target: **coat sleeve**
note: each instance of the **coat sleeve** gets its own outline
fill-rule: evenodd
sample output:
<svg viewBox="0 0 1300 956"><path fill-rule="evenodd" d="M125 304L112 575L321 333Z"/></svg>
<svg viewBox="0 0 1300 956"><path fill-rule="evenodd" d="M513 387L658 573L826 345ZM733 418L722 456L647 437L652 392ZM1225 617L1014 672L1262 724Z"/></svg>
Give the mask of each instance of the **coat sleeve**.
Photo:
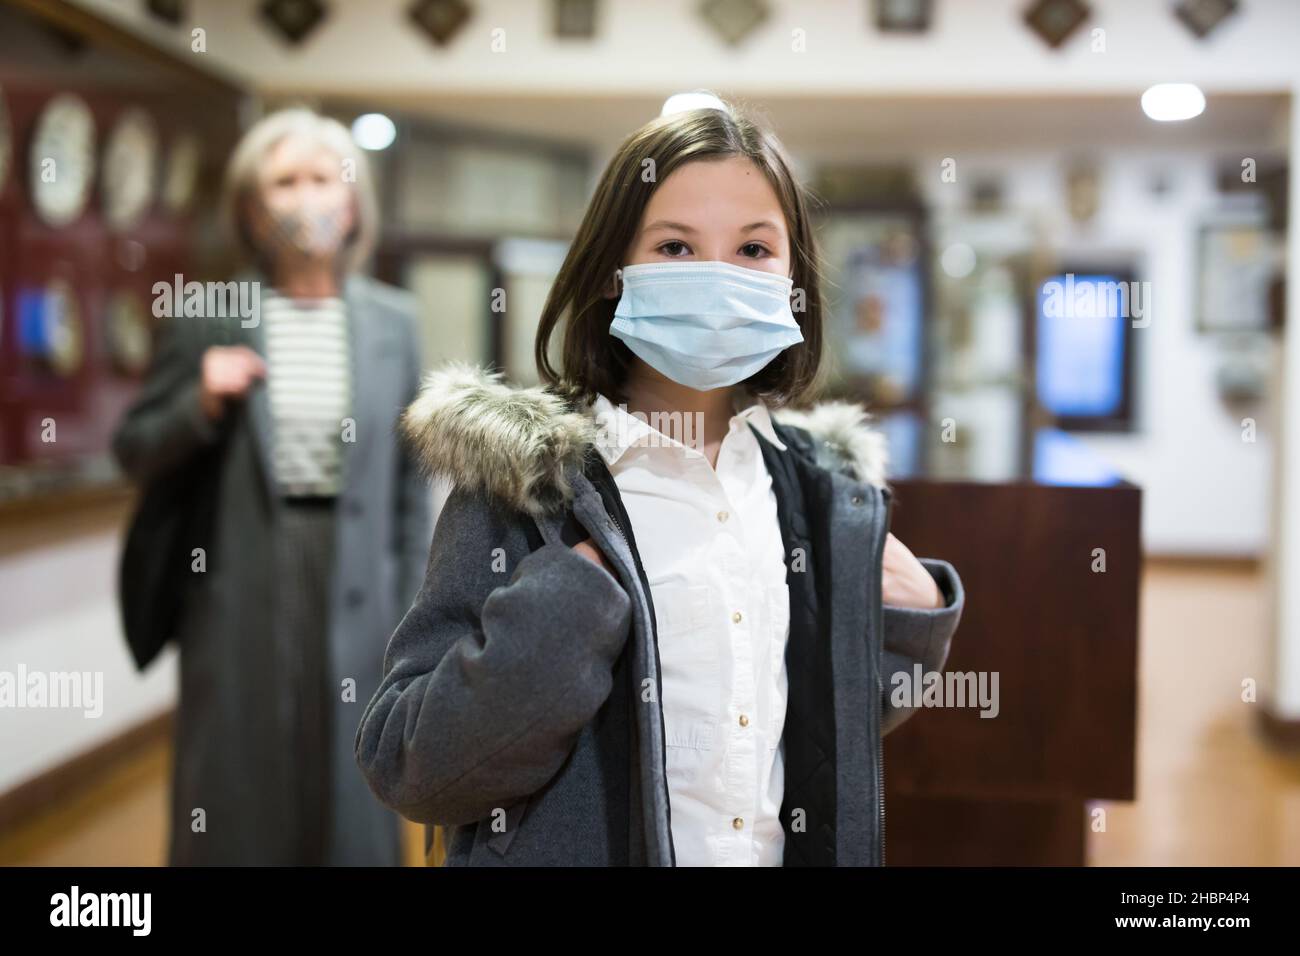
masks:
<svg viewBox="0 0 1300 956"><path fill-rule="evenodd" d="M208 419L200 404L200 365L203 347L200 335L189 320L172 318L161 329L158 350L139 395L116 430L112 440L112 451L121 468L137 482L144 483L182 464L197 451L215 442L220 428Z"/></svg>
<svg viewBox="0 0 1300 956"><path fill-rule="evenodd" d="M960 579L952 565L944 561L932 559L920 559L922 564L935 580L945 600L943 608L919 609L884 606L883 656L881 669L883 702L881 735L891 732L912 716L917 708L897 705L891 701L894 675L902 671L912 678L914 665L920 663L923 672L938 671L943 667L964 606L964 591Z"/></svg>
<svg viewBox="0 0 1300 956"><path fill-rule="evenodd" d="M614 664L628 637L631 599L609 573L561 544L547 544L503 570L499 548L525 554L519 522L483 499L455 490L440 513L421 592L388 643L382 682L364 712L355 741L355 758L378 800L414 822L451 826L483 819L542 788L555 775L572 750L579 732L596 714L612 690Z"/></svg>
<svg viewBox="0 0 1300 956"><path fill-rule="evenodd" d="M420 588L428 558L432 526L431 489L420 468L416 455L407 442L399 437L395 496L397 511L395 518L396 538L395 547L398 571L397 608L408 607ZM416 399L420 383L420 344L413 313L406 316L408 333L406 380L407 405Z"/></svg>

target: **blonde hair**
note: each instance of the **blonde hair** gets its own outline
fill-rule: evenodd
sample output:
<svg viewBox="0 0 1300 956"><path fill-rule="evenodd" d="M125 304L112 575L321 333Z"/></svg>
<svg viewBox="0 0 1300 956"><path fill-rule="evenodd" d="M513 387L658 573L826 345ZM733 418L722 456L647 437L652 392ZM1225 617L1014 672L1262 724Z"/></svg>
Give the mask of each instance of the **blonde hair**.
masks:
<svg viewBox="0 0 1300 956"><path fill-rule="evenodd" d="M345 170L350 168L355 208L355 223L340 253L340 264L345 274L360 269L371 255L377 240L379 224L378 207L368 162L348 131L341 123L304 107L294 107L272 113L257 121L243 136L233 151L226 167L221 203L222 221L246 259L265 267L264 256L254 240L245 212L247 201L258 187L258 170L272 149L289 137L302 138L339 156Z"/></svg>

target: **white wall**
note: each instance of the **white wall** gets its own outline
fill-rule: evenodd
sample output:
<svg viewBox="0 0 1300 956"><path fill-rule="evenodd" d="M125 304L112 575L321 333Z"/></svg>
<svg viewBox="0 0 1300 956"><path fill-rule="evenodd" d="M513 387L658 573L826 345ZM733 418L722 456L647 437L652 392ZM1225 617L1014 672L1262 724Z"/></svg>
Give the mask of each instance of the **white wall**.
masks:
<svg viewBox="0 0 1300 956"><path fill-rule="evenodd" d="M941 155L928 156L917 164L916 174L933 209L959 208L966 200L969 185L990 172L1004 185L1006 206L1032 217L1048 249L1065 260L1095 260L1099 254L1130 254L1139 265L1139 279L1151 282L1151 325L1134 330L1137 359L1136 429L1130 433L1087 435L1081 439L1119 472L1144 488L1143 535L1147 550L1160 554L1259 556L1269 544L1274 414L1267 401L1247 412L1259 421L1254 444L1243 442L1240 418L1218 400L1214 382L1220 354L1219 340L1195 332L1196 238L1200 225L1216 216L1221 202L1214 190L1215 163L1225 156L1224 149L1172 153L1108 150L1097 158L1101 181L1101 205L1093 222L1082 228L1072 223L1063 204L1062 185L1070 155L1046 149L1037 153L962 152L958 157L957 184L940 182ZM1148 184L1158 174L1167 177L1170 189L1162 196L1153 195Z"/></svg>
<svg viewBox="0 0 1300 956"><path fill-rule="evenodd" d="M698 16L698 0L608 0L599 4L599 24L594 41L559 41L552 35L551 4L529 0L475 0L473 18L448 48L438 48L411 28L407 15L411 0L332 0L328 18L301 49L289 49L259 21L260 0L194 0L187 26L205 29L208 58L268 89L353 93L514 90L522 94L662 92L702 85L758 95L767 92L1045 92L1129 90L1176 75L1218 91L1287 88L1300 71L1294 43L1300 32L1300 4L1290 0L1251 0L1205 44L1174 19L1166 0L1088 0L1095 15L1061 51L1051 51L1021 23L1028 0L939 0L934 28L922 38L880 35L870 21L866 0L772 0L773 17L737 50L725 48ZM144 16L139 0L76 0L82 5L128 23L188 52L190 33L158 28ZM1105 29L1106 53L1093 53L1087 30ZM805 53L791 50L795 30L803 31ZM494 31L504 31L505 50L493 53Z"/></svg>
<svg viewBox="0 0 1300 956"><path fill-rule="evenodd" d="M105 741L172 706L175 694L175 655L170 649L142 676L137 675L121 632L115 590L120 533L112 517L79 534L63 536L55 543L14 549L0 556L0 603L4 616L0 637L0 672L16 673L20 664L31 672L84 672L102 678L102 715L92 718L75 709L0 709L0 793Z"/></svg>
<svg viewBox="0 0 1300 956"><path fill-rule="evenodd" d="M1300 164L1293 155L1289 171L1289 220L1293 234L1287 250L1286 317L1289 331L1285 339L1282 366L1290 373L1283 376L1279 401L1280 447L1274 485L1275 520L1270 565L1274 598L1274 627L1268 683L1263 692L1279 718L1300 722L1300 587L1300 469L1300 243L1293 238L1300 219ZM1291 99L1291 129L1300 131L1300 85Z"/></svg>

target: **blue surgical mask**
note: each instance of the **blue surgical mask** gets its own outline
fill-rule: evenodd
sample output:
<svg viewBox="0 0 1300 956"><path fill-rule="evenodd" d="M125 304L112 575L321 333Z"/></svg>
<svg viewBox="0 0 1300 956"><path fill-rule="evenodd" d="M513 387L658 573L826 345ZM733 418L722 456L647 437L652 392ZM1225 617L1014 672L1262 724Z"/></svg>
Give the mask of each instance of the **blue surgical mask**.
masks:
<svg viewBox="0 0 1300 956"><path fill-rule="evenodd" d="M688 261L629 265L621 270L622 291L609 332L624 341L635 355L675 382L697 390L709 390L739 383L763 368L783 350L804 340L791 309L792 280L788 277L716 261Z"/></svg>

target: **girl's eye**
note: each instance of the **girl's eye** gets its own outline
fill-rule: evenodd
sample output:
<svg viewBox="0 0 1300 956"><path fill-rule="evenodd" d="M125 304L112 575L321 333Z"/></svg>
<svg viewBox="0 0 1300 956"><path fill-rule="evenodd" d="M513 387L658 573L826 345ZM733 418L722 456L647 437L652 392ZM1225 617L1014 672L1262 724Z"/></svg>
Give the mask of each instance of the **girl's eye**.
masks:
<svg viewBox="0 0 1300 956"><path fill-rule="evenodd" d="M751 242L742 246L740 251L743 256L750 258L759 258L769 253L768 250L762 243L756 242Z"/></svg>
<svg viewBox="0 0 1300 956"><path fill-rule="evenodd" d="M657 250L670 257L679 257L689 253L689 247L684 243L678 240L671 240L662 244Z"/></svg>

